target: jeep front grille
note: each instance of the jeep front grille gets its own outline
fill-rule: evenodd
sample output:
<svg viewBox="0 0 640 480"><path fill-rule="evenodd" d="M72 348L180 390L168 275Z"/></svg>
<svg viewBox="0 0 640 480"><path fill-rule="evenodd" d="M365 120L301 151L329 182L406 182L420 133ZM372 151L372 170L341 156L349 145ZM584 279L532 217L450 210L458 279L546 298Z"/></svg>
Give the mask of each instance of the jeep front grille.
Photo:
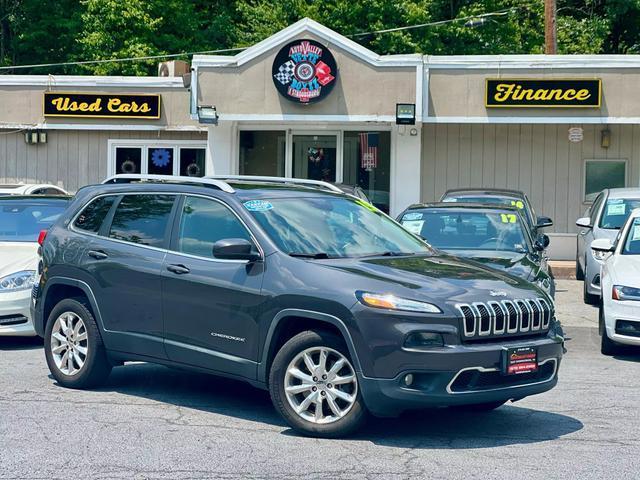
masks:
<svg viewBox="0 0 640 480"><path fill-rule="evenodd" d="M535 298L531 299L523 299L482 302L467 304L458 304L457 307L462 315L463 330L465 339L480 339L485 337L506 335L515 336L537 332L543 332L547 330L553 315L553 310L548 301L542 298Z"/></svg>

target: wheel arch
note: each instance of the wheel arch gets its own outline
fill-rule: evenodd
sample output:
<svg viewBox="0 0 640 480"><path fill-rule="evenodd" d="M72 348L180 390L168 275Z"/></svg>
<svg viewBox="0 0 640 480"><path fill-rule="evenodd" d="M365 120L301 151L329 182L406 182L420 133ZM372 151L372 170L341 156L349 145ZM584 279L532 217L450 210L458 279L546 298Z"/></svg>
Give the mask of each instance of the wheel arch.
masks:
<svg viewBox="0 0 640 480"><path fill-rule="evenodd" d="M78 297L80 295L86 298L100 329L104 330L101 314L94 294L90 286L83 281L66 277L52 277L47 282L42 296L43 302L42 314L40 320L43 333L49 316L49 314L58 302L66 298Z"/></svg>
<svg viewBox="0 0 640 480"><path fill-rule="evenodd" d="M317 329L329 330L339 335L344 341L348 349L355 368L358 373L362 371L352 338L344 322L336 316L320 312L300 309L284 309L275 315L269 327L263 346L261 359L258 365L257 378L258 382L264 383L268 382L268 374L273 360L278 350L288 339L304 330Z"/></svg>

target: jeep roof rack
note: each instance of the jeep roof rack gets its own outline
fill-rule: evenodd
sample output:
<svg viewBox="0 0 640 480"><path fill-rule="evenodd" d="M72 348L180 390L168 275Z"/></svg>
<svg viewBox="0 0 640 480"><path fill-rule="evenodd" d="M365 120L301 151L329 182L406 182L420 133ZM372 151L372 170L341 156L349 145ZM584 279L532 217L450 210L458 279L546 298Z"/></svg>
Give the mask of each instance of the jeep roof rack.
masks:
<svg viewBox="0 0 640 480"><path fill-rule="evenodd" d="M293 184L319 187L336 193L345 194L342 190L336 186L328 182L315 180L293 178L289 177L262 176L244 175L211 175L203 178L206 178L221 181L229 180L238 181L273 183Z"/></svg>
<svg viewBox="0 0 640 480"><path fill-rule="evenodd" d="M161 175L139 174L119 174L108 177L101 183L106 184L131 183L136 182L169 183L182 183L191 184L214 187L222 191L229 193L235 193L235 190L227 183L221 180L210 177L195 177L181 176Z"/></svg>

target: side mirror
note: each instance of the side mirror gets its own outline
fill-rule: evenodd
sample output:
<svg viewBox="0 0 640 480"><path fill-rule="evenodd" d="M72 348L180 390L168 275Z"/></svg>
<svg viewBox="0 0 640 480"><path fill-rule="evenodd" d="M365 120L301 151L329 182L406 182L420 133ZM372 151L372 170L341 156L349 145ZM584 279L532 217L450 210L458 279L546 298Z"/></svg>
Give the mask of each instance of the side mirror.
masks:
<svg viewBox="0 0 640 480"><path fill-rule="evenodd" d="M613 251L613 246L612 242L608 239L604 238L600 238L592 241L591 245L591 249L595 252L609 252Z"/></svg>
<svg viewBox="0 0 640 480"><path fill-rule="evenodd" d="M537 218L537 222L536 227L539 229L553 226L553 221L550 217L541 216Z"/></svg>
<svg viewBox="0 0 640 480"><path fill-rule="evenodd" d="M588 228L592 228L591 221L590 217L581 217L576 221L576 225L579 227Z"/></svg>
<svg viewBox="0 0 640 480"><path fill-rule="evenodd" d="M550 240L548 236L544 234L542 234L538 236L534 242L534 248L538 251L543 251L549 246L550 242Z"/></svg>
<svg viewBox="0 0 640 480"><path fill-rule="evenodd" d="M244 260L252 262L259 260L261 258L259 253L251 242L247 240L238 238L230 238L228 239L223 239L216 242L213 247L213 256L218 259L231 260Z"/></svg>

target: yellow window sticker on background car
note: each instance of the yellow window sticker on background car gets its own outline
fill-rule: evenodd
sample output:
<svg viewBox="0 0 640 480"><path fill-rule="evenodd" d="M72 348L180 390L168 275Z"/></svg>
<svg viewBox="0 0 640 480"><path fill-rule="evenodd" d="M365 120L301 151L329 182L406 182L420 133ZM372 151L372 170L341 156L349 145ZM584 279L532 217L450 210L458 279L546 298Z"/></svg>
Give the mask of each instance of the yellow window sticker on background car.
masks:
<svg viewBox="0 0 640 480"><path fill-rule="evenodd" d="M523 209L524 207L524 203L520 200L511 200L511 205L516 207L519 209Z"/></svg>
<svg viewBox="0 0 640 480"><path fill-rule="evenodd" d="M516 223L517 218L515 214L503 214L505 213L501 214L500 215L502 223Z"/></svg>

